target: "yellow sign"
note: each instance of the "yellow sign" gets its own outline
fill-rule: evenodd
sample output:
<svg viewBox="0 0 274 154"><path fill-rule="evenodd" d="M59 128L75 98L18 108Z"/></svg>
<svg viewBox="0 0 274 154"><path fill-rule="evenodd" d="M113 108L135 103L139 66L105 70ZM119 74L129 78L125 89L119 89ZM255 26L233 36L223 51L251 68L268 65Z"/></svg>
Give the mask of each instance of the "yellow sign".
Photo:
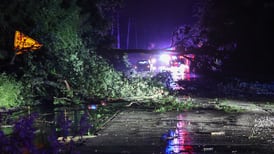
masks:
<svg viewBox="0 0 274 154"><path fill-rule="evenodd" d="M27 52L39 49L39 48L43 45L39 43L33 39L18 31L15 32L14 43L14 48L16 52L16 55L19 55L25 53L23 52Z"/></svg>

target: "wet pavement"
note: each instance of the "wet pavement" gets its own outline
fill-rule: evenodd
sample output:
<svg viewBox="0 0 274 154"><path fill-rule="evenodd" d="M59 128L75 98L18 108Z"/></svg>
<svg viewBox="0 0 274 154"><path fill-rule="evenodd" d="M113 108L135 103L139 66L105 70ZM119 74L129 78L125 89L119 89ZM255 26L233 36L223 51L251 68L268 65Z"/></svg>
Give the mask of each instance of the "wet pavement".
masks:
<svg viewBox="0 0 274 154"><path fill-rule="evenodd" d="M98 131L96 137L87 139L82 145L78 147L81 153L87 153L110 154L118 153L125 154L165 154L182 154L189 153L193 154L208 153L227 153L248 154L252 153L257 154L267 154L274 153L274 132L273 127L268 128L266 138L257 137L258 132L255 133L256 119L263 117L270 117L270 119L274 117L272 113L253 111L238 113L226 113L222 111L203 109L189 111L179 112L157 113L150 110L142 109L135 109L131 108L120 112L111 119L102 129ZM265 130L259 130L263 132Z"/></svg>

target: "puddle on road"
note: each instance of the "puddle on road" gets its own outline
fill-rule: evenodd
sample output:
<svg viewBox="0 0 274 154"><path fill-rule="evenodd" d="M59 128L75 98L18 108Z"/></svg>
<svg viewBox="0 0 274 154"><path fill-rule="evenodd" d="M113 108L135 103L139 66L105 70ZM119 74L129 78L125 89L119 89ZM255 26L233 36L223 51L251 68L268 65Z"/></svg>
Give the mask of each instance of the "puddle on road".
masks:
<svg viewBox="0 0 274 154"><path fill-rule="evenodd" d="M229 130L219 131L208 131L206 127L202 132L200 132L191 128L197 127L197 123L202 123L204 122L191 121L189 117L187 118L186 113L177 115L177 121L175 125L175 129L170 129L167 133L162 136L162 138L166 143L165 154L187 154L216 153L227 154L225 153L240 154L249 154L251 153L256 154L260 154L262 153L267 154L273 153L273 148L271 148L271 145L266 145L262 143L258 142L250 141L246 135L239 136L239 131L237 135L237 133L233 133L233 130L227 131ZM229 116L228 118L224 118L222 123L219 124L224 128L231 126L232 129L235 125L237 116ZM208 127L220 127L215 125L214 126L209 124ZM244 134L245 129L242 133Z"/></svg>

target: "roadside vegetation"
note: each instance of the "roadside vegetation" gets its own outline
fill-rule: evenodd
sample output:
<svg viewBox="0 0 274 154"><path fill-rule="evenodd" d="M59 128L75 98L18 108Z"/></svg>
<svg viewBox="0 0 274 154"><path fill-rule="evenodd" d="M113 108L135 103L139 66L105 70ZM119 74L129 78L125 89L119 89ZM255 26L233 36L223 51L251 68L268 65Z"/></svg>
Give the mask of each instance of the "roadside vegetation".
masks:
<svg viewBox="0 0 274 154"><path fill-rule="evenodd" d="M20 81L16 81L16 79L8 75L3 73L4 74L0 74L0 96L1 107L10 108L19 106L24 104L23 93L23 86L21 82Z"/></svg>

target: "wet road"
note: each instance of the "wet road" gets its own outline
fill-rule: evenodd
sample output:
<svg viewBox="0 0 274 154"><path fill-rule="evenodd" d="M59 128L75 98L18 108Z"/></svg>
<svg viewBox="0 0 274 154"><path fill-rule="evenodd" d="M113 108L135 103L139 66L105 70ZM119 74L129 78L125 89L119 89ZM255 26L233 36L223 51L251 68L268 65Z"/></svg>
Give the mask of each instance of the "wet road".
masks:
<svg viewBox="0 0 274 154"><path fill-rule="evenodd" d="M110 122L106 124L104 128L98 132L97 137L89 139L82 145L78 147L82 153L103 153L142 154L158 154L162 153L169 154L182 154L189 153L193 154L208 153L227 153L248 154L252 153L257 154L262 154L274 153L274 133L273 129L269 131L269 139L254 138L254 131L255 119L264 116L266 116L265 113L255 113L251 112L241 113L224 113L223 111L209 110L197 110L182 112L156 113L148 110L134 109L128 109L117 114Z"/></svg>

